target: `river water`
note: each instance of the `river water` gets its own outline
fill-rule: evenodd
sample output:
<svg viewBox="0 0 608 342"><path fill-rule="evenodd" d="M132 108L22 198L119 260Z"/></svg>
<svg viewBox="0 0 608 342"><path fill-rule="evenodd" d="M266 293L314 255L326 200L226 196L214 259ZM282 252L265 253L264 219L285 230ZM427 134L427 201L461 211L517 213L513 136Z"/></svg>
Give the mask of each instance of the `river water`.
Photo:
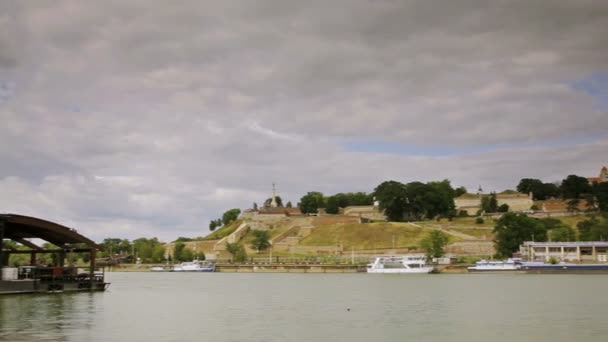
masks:
<svg viewBox="0 0 608 342"><path fill-rule="evenodd" d="M521 274L399 275L336 274L150 273L107 273L107 280L113 283L105 293L0 296L0 341L327 341L560 341L608 341L608 275L527 275Z"/></svg>

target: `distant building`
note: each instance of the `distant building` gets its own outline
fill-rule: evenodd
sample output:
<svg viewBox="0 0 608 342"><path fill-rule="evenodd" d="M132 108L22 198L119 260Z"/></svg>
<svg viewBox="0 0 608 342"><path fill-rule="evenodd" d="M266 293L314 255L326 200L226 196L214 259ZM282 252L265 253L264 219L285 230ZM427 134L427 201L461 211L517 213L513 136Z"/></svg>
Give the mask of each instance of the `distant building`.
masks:
<svg viewBox="0 0 608 342"><path fill-rule="evenodd" d="M608 168L605 166L604 165L600 171L599 177L588 177L587 179L589 183L599 183L608 182Z"/></svg>
<svg viewBox="0 0 608 342"><path fill-rule="evenodd" d="M532 199L532 194L525 194L516 192L512 193L496 194L498 206L505 204L509 205L509 211L520 212L528 211L534 203ZM464 211L469 215L476 215L481 208L481 201L483 194L480 193L476 194L466 193L454 199L454 201L457 212Z"/></svg>
<svg viewBox="0 0 608 342"><path fill-rule="evenodd" d="M531 261L542 261L546 262L553 258L559 261L597 262L608 262L608 242L602 241L578 242L536 242L526 241L520 247L520 254L522 258Z"/></svg>

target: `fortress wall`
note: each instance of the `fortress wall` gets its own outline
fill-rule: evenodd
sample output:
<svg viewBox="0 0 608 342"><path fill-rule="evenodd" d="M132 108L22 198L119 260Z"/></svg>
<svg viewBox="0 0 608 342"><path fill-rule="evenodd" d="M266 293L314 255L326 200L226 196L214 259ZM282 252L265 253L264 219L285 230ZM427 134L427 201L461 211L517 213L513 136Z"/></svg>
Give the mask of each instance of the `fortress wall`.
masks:
<svg viewBox="0 0 608 342"><path fill-rule="evenodd" d="M360 223L359 216L347 216L337 215L335 216L323 216L313 217L311 224L314 225L322 225L343 224L351 224Z"/></svg>
<svg viewBox="0 0 608 342"><path fill-rule="evenodd" d="M509 206L509 210L517 212L529 210L534 203L530 198L526 197L524 198L507 198L505 199L497 198L498 205L506 204Z"/></svg>

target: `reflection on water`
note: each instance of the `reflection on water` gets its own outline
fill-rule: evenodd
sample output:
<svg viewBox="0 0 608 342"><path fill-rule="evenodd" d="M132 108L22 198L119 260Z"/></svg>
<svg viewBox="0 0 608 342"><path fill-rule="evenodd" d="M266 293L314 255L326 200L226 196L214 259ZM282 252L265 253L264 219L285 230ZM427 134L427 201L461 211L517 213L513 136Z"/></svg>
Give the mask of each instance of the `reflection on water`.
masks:
<svg viewBox="0 0 608 342"><path fill-rule="evenodd" d="M65 341L72 337L76 337L93 326L95 317L103 307L96 304L95 297L101 293L74 293L70 294L30 295L22 295L0 296L0 341Z"/></svg>
<svg viewBox="0 0 608 342"><path fill-rule="evenodd" d="M608 276L538 275L377 275L359 274L274 274L110 273L107 279L113 283L106 293L0 296L0 341L196 341L366 341L518 341L605 341L608 334L606 322Z"/></svg>

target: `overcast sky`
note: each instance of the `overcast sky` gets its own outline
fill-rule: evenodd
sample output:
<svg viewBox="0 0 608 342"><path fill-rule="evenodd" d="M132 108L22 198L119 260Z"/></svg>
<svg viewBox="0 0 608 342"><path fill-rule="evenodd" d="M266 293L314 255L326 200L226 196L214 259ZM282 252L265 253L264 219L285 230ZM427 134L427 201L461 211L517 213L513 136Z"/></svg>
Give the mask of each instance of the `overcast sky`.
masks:
<svg viewBox="0 0 608 342"><path fill-rule="evenodd" d="M98 241L106 237L136 238L156 236L167 242L179 236L201 236L207 233L208 222L232 207L246 208L269 197L273 181L284 199L296 203L306 191L337 192L370 191L382 181L391 179L404 182L450 179L454 186L464 185L473 192L480 184L485 191L512 189L523 176L556 182L569 174L597 176L602 165L608 165L608 1L567 0L527 1L368 1L198 1L26 1L2 0L0 4L0 211L36 216L65 224Z"/></svg>

